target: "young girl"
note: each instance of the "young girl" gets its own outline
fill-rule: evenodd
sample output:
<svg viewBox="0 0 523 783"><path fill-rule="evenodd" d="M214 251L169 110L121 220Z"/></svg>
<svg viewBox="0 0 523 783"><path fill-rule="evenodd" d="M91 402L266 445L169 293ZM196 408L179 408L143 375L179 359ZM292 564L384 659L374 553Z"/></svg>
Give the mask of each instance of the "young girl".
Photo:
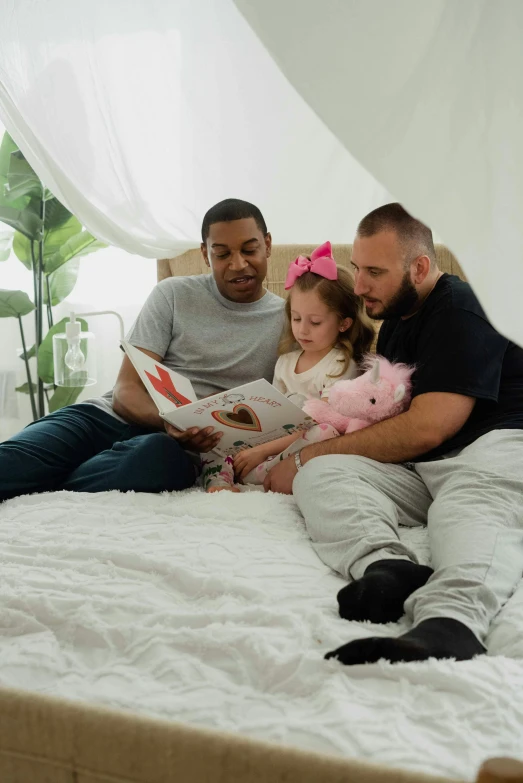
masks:
<svg viewBox="0 0 523 783"><path fill-rule="evenodd" d="M328 399L328 389L338 380L355 378L358 374L357 363L369 349L374 337L374 331L364 310L362 301L354 293L352 276L345 268L335 265L329 241L312 252L310 259L300 255L289 267L284 288L289 291L285 307L287 324L280 344L280 355L275 368L273 385L299 406L311 397ZM262 484L275 459L282 459L309 443L336 436L338 432L329 425L316 425L305 433L300 432L239 452L234 459L228 458L218 467L215 462L205 466L202 475L204 486L207 490L234 489L234 475L244 483Z"/></svg>

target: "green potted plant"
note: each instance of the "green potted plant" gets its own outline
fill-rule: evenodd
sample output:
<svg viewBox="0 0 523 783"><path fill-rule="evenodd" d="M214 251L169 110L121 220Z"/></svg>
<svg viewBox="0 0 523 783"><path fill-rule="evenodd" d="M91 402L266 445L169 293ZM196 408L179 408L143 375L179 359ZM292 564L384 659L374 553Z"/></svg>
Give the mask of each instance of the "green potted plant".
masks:
<svg viewBox="0 0 523 783"><path fill-rule="evenodd" d="M55 387L52 348L52 338L54 334L65 331L66 318L55 324L52 309L70 294L75 286L81 257L106 246L83 228L78 219L46 188L9 135L5 132L0 148L0 221L14 229L14 233L0 233L0 261L6 260L12 251L33 275L33 300L25 292L0 289L0 317L18 318L23 351L21 357L25 364L27 382L16 390L30 395L33 420L46 414L46 402L49 412L75 402L83 387ZM26 343L23 320L32 311L35 319L35 344L29 348ZM81 321L83 331L87 330L87 322Z"/></svg>

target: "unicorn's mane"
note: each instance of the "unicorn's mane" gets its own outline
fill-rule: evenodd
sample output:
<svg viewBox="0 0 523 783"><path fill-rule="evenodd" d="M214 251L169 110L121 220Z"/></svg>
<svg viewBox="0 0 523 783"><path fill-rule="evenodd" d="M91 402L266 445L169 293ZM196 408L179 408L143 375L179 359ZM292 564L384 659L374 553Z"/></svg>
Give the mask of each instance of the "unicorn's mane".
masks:
<svg viewBox="0 0 523 783"><path fill-rule="evenodd" d="M375 354L366 354L361 363L361 369L365 372L369 371L372 367L377 359L379 359L380 365L380 377L390 382L395 387L400 384L404 384L408 392L411 387L411 377L415 367L410 366L403 363L392 363L382 356Z"/></svg>

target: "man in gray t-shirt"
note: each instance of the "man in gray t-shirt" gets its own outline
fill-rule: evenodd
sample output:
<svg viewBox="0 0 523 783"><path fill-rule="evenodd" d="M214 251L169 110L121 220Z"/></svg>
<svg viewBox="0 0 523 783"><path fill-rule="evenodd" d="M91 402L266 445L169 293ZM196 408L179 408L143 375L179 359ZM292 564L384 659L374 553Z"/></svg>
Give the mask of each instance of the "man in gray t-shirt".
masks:
<svg viewBox="0 0 523 783"><path fill-rule="evenodd" d="M212 274L168 279L158 284L148 298L127 338L130 343L190 379L198 396L202 397L263 377L271 381L284 319L283 300L263 287L272 240L260 211L253 204L230 198L212 207L205 216L202 227L202 254ZM35 422L0 446L0 501L20 494L60 489L95 492L113 489L155 492L188 488L195 482L198 472L194 452L208 452L218 443L221 433L209 429L179 432L160 418L156 407L131 363L125 355L114 389L102 397L66 407Z"/></svg>

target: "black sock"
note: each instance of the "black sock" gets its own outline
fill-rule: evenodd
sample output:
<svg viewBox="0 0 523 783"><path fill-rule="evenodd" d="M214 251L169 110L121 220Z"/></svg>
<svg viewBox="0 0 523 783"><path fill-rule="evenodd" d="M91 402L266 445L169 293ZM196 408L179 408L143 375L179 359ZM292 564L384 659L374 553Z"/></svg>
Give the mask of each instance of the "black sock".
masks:
<svg viewBox="0 0 523 783"><path fill-rule="evenodd" d="M433 618L422 622L411 630L397 638L371 637L354 641L326 654L325 659L335 658L345 665L352 665L375 662L383 658L391 662L428 660L430 658L468 660L487 651L468 627L456 620L448 618Z"/></svg>
<svg viewBox="0 0 523 783"><path fill-rule="evenodd" d="M349 620L363 621L367 620L376 623L396 622L404 613L403 606L406 599L416 590L425 584L433 572L431 568L413 563L407 560L390 559L377 561L368 566L363 577L349 584L338 593L339 614L343 618Z"/></svg>

